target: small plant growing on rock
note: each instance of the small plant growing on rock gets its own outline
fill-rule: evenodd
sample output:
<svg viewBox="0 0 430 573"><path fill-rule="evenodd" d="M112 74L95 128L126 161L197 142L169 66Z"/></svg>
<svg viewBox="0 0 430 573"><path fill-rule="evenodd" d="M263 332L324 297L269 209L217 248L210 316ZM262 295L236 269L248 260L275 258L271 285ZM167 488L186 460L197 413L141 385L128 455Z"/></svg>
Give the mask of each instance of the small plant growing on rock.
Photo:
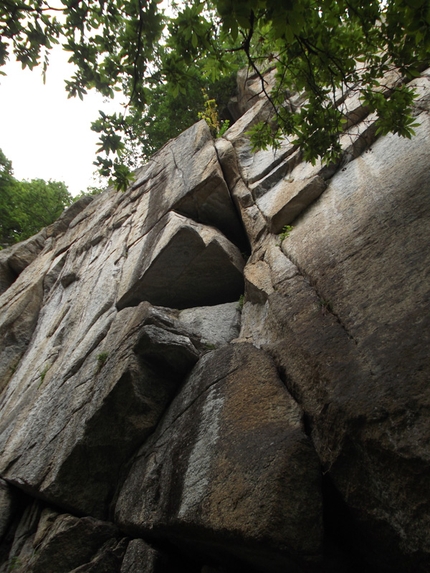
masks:
<svg viewBox="0 0 430 573"><path fill-rule="evenodd" d="M239 311L242 311L245 301L245 295L241 294L243 295L240 295L238 303L237 308Z"/></svg>
<svg viewBox="0 0 430 573"><path fill-rule="evenodd" d="M294 228L290 225L285 225L282 230L282 231L279 235L280 242L282 243L283 240L288 237L293 229Z"/></svg>
<svg viewBox="0 0 430 573"><path fill-rule="evenodd" d="M204 111L198 113L199 119L204 119L209 127L211 132L213 136L218 138L223 136L225 132L226 132L230 125L229 120L220 121L218 113L218 109L217 104L215 99L210 99L206 91L203 88L204 106L205 107Z"/></svg>
<svg viewBox="0 0 430 573"><path fill-rule="evenodd" d="M222 137L229 128L230 126L230 121L228 120L224 120L222 121L218 132L217 135L218 138Z"/></svg>
<svg viewBox="0 0 430 573"><path fill-rule="evenodd" d="M16 556L9 559L7 565L8 563L7 573L9 573L13 571L21 566L21 559L18 557Z"/></svg>
<svg viewBox="0 0 430 573"><path fill-rule="evenodd" d="M100 372L108 358L109 354L108 352L103 352L97 355L97 372Z"/></svg>
<svg viewBox="0 0 430 573"><path fill-rule="evenodd" d="M51 365L50 364L46 364L48 365L45 365L41 373L40 374L40 381L38 387L39 388L43 383L46 375L49 370Z"/></svg>

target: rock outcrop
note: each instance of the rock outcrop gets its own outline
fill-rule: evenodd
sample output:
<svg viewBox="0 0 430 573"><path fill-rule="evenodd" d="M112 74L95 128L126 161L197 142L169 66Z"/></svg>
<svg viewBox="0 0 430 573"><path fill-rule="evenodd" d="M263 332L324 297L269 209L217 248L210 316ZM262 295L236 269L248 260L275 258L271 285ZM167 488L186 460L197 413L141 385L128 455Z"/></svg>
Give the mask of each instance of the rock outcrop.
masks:
<svg viewBox="0 0 430 573"><path fill-rule="evenodd" d="M430 137L430 71L415 80L417 133L410 141L392 135L377 139L374 119L353 95L344 102L349 121L343 140L343 156L337 165L307 164L287 139L279 150L251 153L247 132L253 123L270 115L270 105L258 95L258 80L241 78L242 90L233 110L238 121L216 142L203 120L163 147L136 175L135 182L126 193L107 192L73 205L54 225L0 255L0 573L181 573L263 572L316 573L427 573L430 569L430 459L429 320Z"/></svg>
<svg viewBox="0 0 430 573"><path fill-rule="evenodd" d="M190 542L203 553L226 554L226 562L238 557L265 570L297 569L296 558L312 562L321 553L322 521L319 463L310 440L303 431L301 410L285 389L270 358L262 351L247 343L226 346L205 355L194 369L155 432L139 451L122 489L116 507L116 521L125 532L142 536L149 534Z"/></svg>

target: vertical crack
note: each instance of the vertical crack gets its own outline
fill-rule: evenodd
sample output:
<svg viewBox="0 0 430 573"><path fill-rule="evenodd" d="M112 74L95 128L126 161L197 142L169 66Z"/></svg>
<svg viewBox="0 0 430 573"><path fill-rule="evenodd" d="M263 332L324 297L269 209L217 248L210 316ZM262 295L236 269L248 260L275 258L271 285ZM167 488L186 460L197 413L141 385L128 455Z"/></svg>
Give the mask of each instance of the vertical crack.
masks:
<svg viewBox="0 0 430 573"><path fill-rule="evenodd" d="M314 291L321 307L321 311L323 315L331 315L341 327L350 340L354 342L354 344L358 345L358 341L352 334L338 313L335 312L333 308L332 303L318 288L315 281L303 268L295 257L281 249L283 253L296 267L299 273L303 278L311 287Z"/></svg>

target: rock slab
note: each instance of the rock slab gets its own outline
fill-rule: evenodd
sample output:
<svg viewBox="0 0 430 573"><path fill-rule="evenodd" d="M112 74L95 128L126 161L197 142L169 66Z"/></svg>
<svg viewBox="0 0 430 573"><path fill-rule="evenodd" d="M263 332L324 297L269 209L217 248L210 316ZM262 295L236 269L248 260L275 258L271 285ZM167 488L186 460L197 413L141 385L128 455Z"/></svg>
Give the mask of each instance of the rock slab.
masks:
<svg viewBox="0 0 430 573"><path fill-rule="evenodd" d="M300 571L300 563L314 564L320 558L322 530L319 464L310 442L303 430L300 410L279 379L272 361L261 351L248 344L233 344L210 353L201 359L167 412L156 433L140 451L121 491L116 508L116 519L122 529L133 534L167 537L185 544L201 545L202 550L224 555L224 560L241 558L264 570L281 571L287 566L293 571Z"/></svg>

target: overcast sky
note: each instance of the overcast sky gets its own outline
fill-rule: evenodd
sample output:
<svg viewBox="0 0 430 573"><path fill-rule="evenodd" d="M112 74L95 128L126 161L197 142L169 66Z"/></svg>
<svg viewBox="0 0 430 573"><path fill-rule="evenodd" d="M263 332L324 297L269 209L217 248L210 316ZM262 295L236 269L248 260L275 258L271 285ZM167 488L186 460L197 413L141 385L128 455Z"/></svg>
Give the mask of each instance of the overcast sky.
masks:
<svg viewBox="0 0 430 573"><path fill-rule="evenodd" d="M6 77L0 75L0 146L7 158L12 161L15 178L20 179L41 178L47 180L51 179L64 182L71 193L75 195L89 186L97 185L97 181L93 179L97 135L90 130L90 125L98 116L98 109L107 109L102 97L95 92L87 95L83 102L78 98L68 99L64 87L64 79L70 77L72 70L67 61L67 54L58 48L52 55L45 86L42 81L41 66L32 71L22 70L20 64L11 61L1 69L7 73Z"/></svg>

